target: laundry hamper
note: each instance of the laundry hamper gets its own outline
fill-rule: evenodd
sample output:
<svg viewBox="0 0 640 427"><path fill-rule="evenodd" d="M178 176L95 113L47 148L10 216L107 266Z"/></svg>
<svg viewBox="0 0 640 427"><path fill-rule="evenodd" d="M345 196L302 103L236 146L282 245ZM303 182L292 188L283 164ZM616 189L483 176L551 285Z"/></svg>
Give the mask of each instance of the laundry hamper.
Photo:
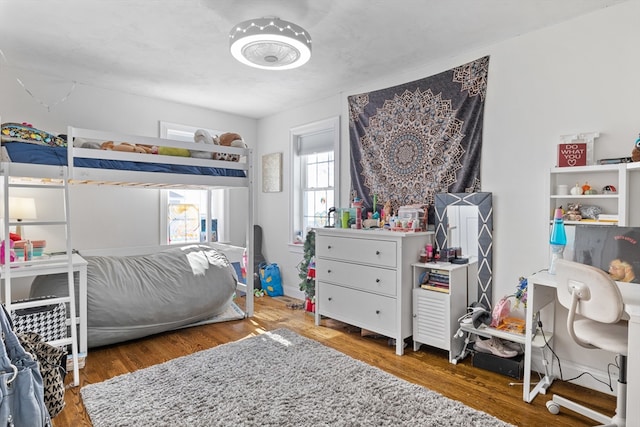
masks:
<svg viewBox="0 0 640 427"><path fill-rule="evenodd" d="M14 326L14 330L18 333L29 332L35 332L42 336L45 341L52 341L67 338L68 336L67 325L66 304L61 302L42 306L12 310L10 314ZM30 301L55 298L55 296L44 296L35 298L13 301L13 304Z"/></svg>

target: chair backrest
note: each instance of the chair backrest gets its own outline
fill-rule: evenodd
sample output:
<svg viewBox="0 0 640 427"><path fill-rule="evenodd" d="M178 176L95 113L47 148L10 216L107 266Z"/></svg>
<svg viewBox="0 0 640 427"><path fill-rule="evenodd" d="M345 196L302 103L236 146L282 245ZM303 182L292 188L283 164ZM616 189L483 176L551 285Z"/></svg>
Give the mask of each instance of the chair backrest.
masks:
<svg viewBox="0 0 640 427"><path fill-rule="evenodd" d="M621 320L624 313L624 305L621 293L616 283L602 270L592 266L571 261L561 259L556 261L557 294L559 302L565 307L569 309L571 315L572 296L573 292L578 292L578 302L576 308L576 313L582 316L601 323L615 323Z"/></svg>

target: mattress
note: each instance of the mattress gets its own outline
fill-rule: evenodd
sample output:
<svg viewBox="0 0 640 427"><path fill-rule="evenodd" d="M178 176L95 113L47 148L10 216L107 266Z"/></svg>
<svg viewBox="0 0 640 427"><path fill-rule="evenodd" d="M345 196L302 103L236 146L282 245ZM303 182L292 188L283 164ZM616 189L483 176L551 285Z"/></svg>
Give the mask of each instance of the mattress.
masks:
<svg viewBox="0 0 640 427"><path fill-rule="evenodd" d="M106 169L180 174L237 177L245 177L245 172L241 170L220 168L170 164L112 160L106 159L74 158L74 166L79 167L99 169ZM12 162L61 166L67 166L67 147L52 146L21 142L7 142L2 144Z"/></svg>

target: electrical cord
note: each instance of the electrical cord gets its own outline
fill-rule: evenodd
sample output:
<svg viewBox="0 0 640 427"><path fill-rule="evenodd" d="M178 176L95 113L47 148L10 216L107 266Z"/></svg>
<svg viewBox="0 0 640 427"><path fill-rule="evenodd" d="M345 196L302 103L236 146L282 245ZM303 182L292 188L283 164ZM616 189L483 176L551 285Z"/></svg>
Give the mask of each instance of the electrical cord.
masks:
<svg viewBox="0 0 640 427"><path fill-rule="evenodd" d="M573 378L565 379L564 378L560 359L553 349L551 348L542 328L542 323L539 319L538 325L542 334L546 347L550 350L554 357L557 361L560 375L560 380L568 382L574 381L580 378L585 375L589 375L590 377L608 387L610 391L613 391L611 371L611 367L614 366L620 369L620 367L616 355L615 363L608 363L607 365L608 383L595 377L594 375L589 372L583 372Z"/></svg>

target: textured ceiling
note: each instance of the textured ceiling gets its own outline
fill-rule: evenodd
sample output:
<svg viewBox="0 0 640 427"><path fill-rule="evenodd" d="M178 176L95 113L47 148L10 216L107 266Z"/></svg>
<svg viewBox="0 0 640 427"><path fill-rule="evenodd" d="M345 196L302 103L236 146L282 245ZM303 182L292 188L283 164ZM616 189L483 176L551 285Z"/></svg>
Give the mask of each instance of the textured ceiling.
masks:
<svg viewBox="0 0 640 427"><path fill-rule="evenodd" d="M0 68L19 76L21 72L33 71L66 82L93 86L164 99L257 118L295 107L389 73L398 68L411 69L436 60L485 46L628 0L266 0L0 0L0 49L4 54ZM308 30L313 40L312 58L304 67L286 71L267 71L250 68L235 61L229 54L228 33L235 24L248 19L269 16L293 22Z"/></svg>

